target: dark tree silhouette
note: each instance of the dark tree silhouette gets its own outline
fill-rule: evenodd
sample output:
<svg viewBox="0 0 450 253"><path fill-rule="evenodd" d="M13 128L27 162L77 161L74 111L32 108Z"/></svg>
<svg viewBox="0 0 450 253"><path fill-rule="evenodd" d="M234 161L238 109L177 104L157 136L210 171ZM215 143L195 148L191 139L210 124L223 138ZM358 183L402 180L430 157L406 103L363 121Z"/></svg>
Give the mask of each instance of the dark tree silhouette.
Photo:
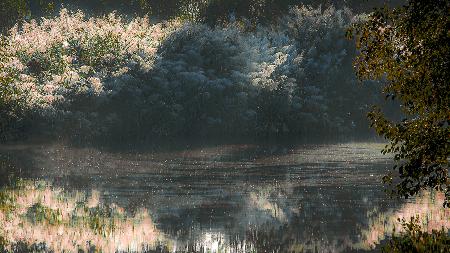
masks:
<svg viewBox="0 0 450 253"><path fill-rule="evenodd" d="M406 198L418 193L421 189L430 188L446 192L446 199L444 206L450 207L450 181L448 175L448 168L450 149L450 107L449 62L450 45L449 41L450 13L450 1L446 0L425 1L411 0L403 7L391 9L386 7L373 12L367 21L354 27L350 30L350 36L355 35L359 54L354 61L357 74L360 79L383 79L386 83L384 90L386 97L398 100L401 104L404 118L401 122L391 122L376 107L369 115L372 125L379 134L391 141L382 152L387 153L393 153L398 164L393 168L398 170L400 180L392 191ZM392 184L392 175L387 175L384 180Z"/></svg>

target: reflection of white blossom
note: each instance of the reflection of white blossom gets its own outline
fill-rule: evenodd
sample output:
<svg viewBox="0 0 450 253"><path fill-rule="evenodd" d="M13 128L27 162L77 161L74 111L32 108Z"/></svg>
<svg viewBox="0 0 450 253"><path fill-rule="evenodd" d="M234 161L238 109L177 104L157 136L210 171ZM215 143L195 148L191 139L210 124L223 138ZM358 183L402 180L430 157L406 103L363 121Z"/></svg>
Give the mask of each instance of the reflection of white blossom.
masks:
<svg viewBox="0 0 450 253"><path fill-rule="evenodd" d="M11 244L22 242L30 245L44 243L48 249L54 252L75 252L79 250L88 251L91 244L100 252L143 252L144 248L155 248L158 241L165 240L164 236L157 230L147 210L139 210L134 216L130 216L120 207L113 204L108 206L100 201L99 192L93 191L90 198L80 192L65 193L62 189L52 187L41 183L27 183L23 188L3 191L6 196L14 196L13 203L15 208L10 210L0 208L0 235ZM40 222L32 219L34 215L41 218ZM42 207L41 211L32 209L37 205ZM9 248L12 245L5 245Z"/></svg>
<svg viewBox="0 0 450 253"><path fill-rule="evenodd" d="M404 219L408 221L412 218L419 216L419 221L421 226L424 231L430 232L433 230L440 230L443 228L446 230L450 230L450 210L442 207L445 197L444 193L440 192L436 192L432 193L428 192L423 192L397 210L390 210L384 213L381 213L370 219L369 228L362 231L362 240L360 243L362 248L372 248L391 235L394 229L397 233L403 230L399 219Z"/></svg>
<svg viewBox="0 0 450 253"><path fill-rule="evenodd" d="M253 208L260 211L266 212L273 218L277 220L281 223L283 224L283 223L287 222L287 217L284 211L280 208L278 204L270 201L268 198L269 196L265 193L261 192L257 193L252 192L249 196L249 205Z"/></svg>

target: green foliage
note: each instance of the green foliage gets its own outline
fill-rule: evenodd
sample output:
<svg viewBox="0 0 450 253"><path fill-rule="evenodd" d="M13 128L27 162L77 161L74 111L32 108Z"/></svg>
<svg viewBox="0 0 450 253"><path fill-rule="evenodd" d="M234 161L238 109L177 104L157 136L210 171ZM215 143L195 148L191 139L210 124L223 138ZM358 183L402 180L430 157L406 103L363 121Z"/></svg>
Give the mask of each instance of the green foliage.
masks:
<svg viewBox="0 0 450 253"><path fill-rule="evenodd" d="M78 218L85 219L87 224L91 230L95 231L95 233L99 234L104 235L109 232L114 230L116 226L116 219L122 220L126 218L126 217L110 206L100 205L92 208L84 207L84 216Z"/></svg>
<svg viewBox="0 0 450 253"><path fill-rule="evenodd" d="M0 252L6 252L6 248L8 244L8 243L4 237L0 235Z"/></svg>
<svg viewBox="0 0 450 253"><path fill-rule="evenodd" d="M85 65L95 67L93 68L99 69L102 67L108 67L108 65L116 65L122 62L111 62L104 59L112 58L117 59L121 50L121 42L119 37L111 33L107 33L109 34L103 36L97 35L93 37L88 39L86 43L87 47L82 48L77 45L72 46L72 48L79 49L78 56L81 65Z"/></svg>
<svg viewBox="0 0 450 253"><path fill-rule="evenodd" d="M25 17L28 13L28 9L26 4L26 0L4 0L0 1L0 33L2 33L12 26L19 20L20 20Z"/></svg>
<svg viewBox="0 0 450 253"><path fill-rule="evenodd" d="M247 18L254 22L271 20L275 17L280 16L280 14L287 12L290 4L297 4L301 1L283 0L279 1L271 0L246 0L242 1L212 0L207 4L200 14L202 19L207 23L213 24L217 22L221 22L228 21L230 15L232 15L239 19L242 18Z"/></svg>
<svg viewBox="0 0 450 253"><path fill-rule="evenodd" d="M155 15L161 18L172 18L177 17L188 20L202 22L213 25L220 23L228 22L231 16L239 20L245 19L255 24L268 23L272 23L287 13L290 7L300 5L310 5L316 7L321 5L325 8L332 5L338 8L349 7L356 11L367 10L371 10L371 7L384 2L392 3L403 2L400 0L373 0L369 1L351 0L281 0L141 0L147 4L145 6L151 10L151 14Z"/></svg>
<svg viewBox="0 0 450 253"><path fill-rule="evenodd" d="M0 188L0 213L2 213L8 216L8 215L12 215L13 212L17 210L16 196L13 190L17 190L24 189L25 185L24 181L21 179L14 179L10 176L8 180L9 181L8 186L4 186L3 188ZM0 166L4 166L4 164L0 164Z"/></svg>
<svg viewBox="0 0 450 253"><path fill-rule="evenodd" d="M7 213L5 214L9 213L15 209L14 200L11 195L3 191L1 191L0 194L0 212Z"/></svg>
<svg viewBox="0 0 450 253"><path fill-rule="evenodd" d="M60 210L59 209L55 210L45 206L40 203L37 203L28 209L27 214L28 218L35 222L41 223L43 222L47 222L50 224L54 225L58 224L62 222L62 214Z"/></svg>
<svg viewBox="0 0 450 253"><path fill-rule="evenodd" d="M401 180L392 191L407 198L418 193L421 189L432 188L446 192L445 206L450 206L450 181L448 175L448 167L450 151L450 117L449 60L450 49L448 28L450 24L450 2L445 0L431 1L410 0L408 5L398 8L390 9L386 7L375 11L365 23L354 26L350 33L355 32L357 45L360 52L354 62L358 77L362 79L380 79L385 81L384 92L387 98L399 100L405 118L400 122L392 122L383 115L379 109L375 108L369 115L372 125L379 134L390 140L390 144L384 149L383 153L393 153L398 164L394 169L398 169L399 176ZM393 183L392 176L384 177L385 182Z"/></svg>
<svg viewBox="0 0 450 253"><path fill-rule="evenodd" d="M9 28L13 27L17 23L19 23L31 17L35 17L48 16L54 13L57 9L57 4L58 0L2 0L0 3L0 33L6 33Z"/></svg>
<svg viewBox="0 0 450 253"><path fill-rule="evenodd" d="M288 12L289 7L301 4L326 7L330 5L340 8L346 6L358 12L370 10L374 6L384 3L394 3L403 2L403 0L373 0L369 1L351 0L249 0L88 0L27 0L6 0L0 3L0 26L2 30L5 30L24 18L29 16L33 18L52 15L57 13L61 6L74 10L81 9L87 12L92 16L106 14L113 11L117 11L123 14L132 14L143 15L148 14L153 17L162 20L177 18L185 20L205 22L211 24L215 24L228 21L231 16L250 20L255 23L271 22Z"/></svg>
<svg viewBox="0 0 450 253"><path fill-rule="evenodd" d="M3 36L0 35L0 58L2 61L0 64L0 130L0 140L8 139L12 136L17 136L19 132L23 129L25 116L26 113L23 108L24 99L20 99L20 92L12 83L19 73L4 65L3 62L10 57L8 50L5 49L6 42Z"/></svg>
<svg viewBox="0 0 450 253"><path fill-rule="evenodd" d="M129 237L128 232L132 230L140 231L141 235L148 236L140 240L146 243L152 243L144 240L151 240L156 233L156 229L148 225L153 224L146 210L142 209L133 216L128 213L122 208L114 204L107 205L101 202L98 195L94 192L89 196L81 192L67 192L60 188L55 188L43 181L17 180L0 189L0 253L7 252L75 252L103 252L109 243L113 244L117 240L126 244ZM62 250L55 250L53 241L45 237L48 231L52 232L56 230L62 229L67 237L73 244L66 244ZM15 231L33 231L33 239L21 237L15 240ZM5 209L5 204L14 207L9 209ZM128 239L119 239L123 236ZM58 240L58 246L62 242ZM96 247L105 247L100 249Z"/></svg>
<svg viewBox="0 0 450 253"><path fill-rule="evenodd" d="M392 239L383 247L382 252L390 252L394 253L413 252L422 253L429 252L442 253L450 251L450 236L447 231L443 229L439 231L434 229L431 233L421 231L421 227L418 223L419 221L418 217L411 217L410 223L403 219L401 220L404 231L398 235L394 234Z"/></svg>
<svg viewBox="0 0 450 253"><path fill-rule="evenodd" d="M93 15L97 15L106 14L113 11L118 11L123 14L135 14L142 15L147 14L156 15L164 10L173 12L175 10L174 7L173 2L179 2L179 0L91 0L87 1L83 0L59 0L64 6L70 9L81 9L86 11ZM162 8L164 3L167 3L166 7ZM56 1L54 0L44 0L47 1Z"/></svg>

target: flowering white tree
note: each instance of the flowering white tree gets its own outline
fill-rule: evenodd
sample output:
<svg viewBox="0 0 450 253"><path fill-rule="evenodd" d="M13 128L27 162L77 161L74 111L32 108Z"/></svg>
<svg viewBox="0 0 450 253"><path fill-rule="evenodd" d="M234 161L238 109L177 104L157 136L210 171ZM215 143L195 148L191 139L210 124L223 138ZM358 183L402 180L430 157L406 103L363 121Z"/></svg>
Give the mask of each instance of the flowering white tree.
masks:
<svg viewBox="0 0 450 253"><path fill-rule="evenodd" d="M173 21L151 25L147 18L135 18L127 23L114 13L104 17L87 19L81 12L71 13L64 9L54 18L28 22L11 30L9 35L3 39L1 69L2 87L10 88L12 96L8 96L8 103L16 106L24 113L16 118L33 118L34 122L30 126L59 134L61 129L75 137L110 135L143 137L189 135L197 136L202 135L296 134L351 129L353 125L345 116L347 108L360 108L367 102L356 96L348 96L346 88L355 85L350 62L354 52L344 39L345 29L355 20L355 16L348 10L295 7L273 26L247 27L245 22L232 22L224 26L212 27L195 23ZM362 90L370 100L372 90Z"/></svg>

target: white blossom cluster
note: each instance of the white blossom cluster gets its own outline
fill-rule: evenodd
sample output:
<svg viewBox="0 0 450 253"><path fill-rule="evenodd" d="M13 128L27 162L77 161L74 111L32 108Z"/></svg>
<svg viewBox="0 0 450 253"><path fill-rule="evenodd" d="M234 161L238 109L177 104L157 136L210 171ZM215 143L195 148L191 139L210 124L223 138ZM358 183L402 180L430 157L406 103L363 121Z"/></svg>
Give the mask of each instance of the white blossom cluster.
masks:
<svg viewBox="0 0 450 253"><path fill-rule="evenodd" d="M70 13L64 8L57 17L24 23L20 28L16 26L5 39L7 45L3 48L7 55L1 59L0 77L9 77L7 85L15 89L14 98L24 111L33 112L46 125L59 126L77 133L86 132L91 134L150 136L271 133L278 134L294 134L307 132L312 129L333 131L332 127L341 129L345 124L349 125L341 115L345 108L359 108L368 101L355 100L349 91L356 82L351 69L352 46L344 37L346 28L356 18L347 10L295 7L275 25L252 28L241 22L236 22L223 26L212 27L196 23L167 22L151 25L147 18L136 18L128 22L113 13L107 16L87 19L82 12Z"/></svg>
<svg viewBox="0 0 450 253"><path fill-rule="evenodd" d="M59 16L52 19L43 18L40 22L34 20L24 23L19 30L17 25L12 29L6 39L7 43L6 48L9 57L5 58L2 63L1 76L14 76L14 82L9 84L15 87L20 95L27 97L27 107L35 109L49 108L61 103L70 103L70 96L77 95L85 95L100 96L112 91L104 86L103 78L113 75L120 75L137 66L144 69L150 69L157 48L164 35L161 25L150 25L147 18L137 18L125 24L114 12L106 17L85 19L83 12L69 13L66 9L62 9Z"/></svg>

